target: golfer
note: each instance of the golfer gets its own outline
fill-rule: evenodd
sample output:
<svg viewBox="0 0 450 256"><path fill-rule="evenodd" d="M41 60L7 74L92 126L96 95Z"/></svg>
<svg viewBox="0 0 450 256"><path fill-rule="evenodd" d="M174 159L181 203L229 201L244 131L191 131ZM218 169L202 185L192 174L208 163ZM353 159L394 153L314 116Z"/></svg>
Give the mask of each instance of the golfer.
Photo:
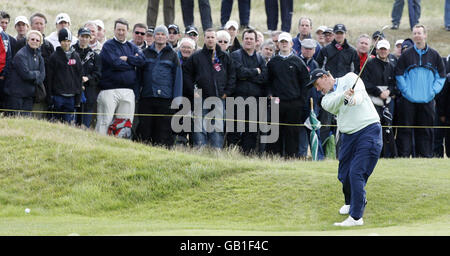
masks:
<svg viewBox="0 0 450 256"><path fill-rule="evenodd" d="M372 102L365 89L363 82L355 73L351 72L342 77L336 79L327 71L320 69L315 69L311 74L311 80L307 86L313 86L325 95L322 99L321 106L327 111L337 116L337 124L340 135L341 146L338 157L339 161L338 178L343 185L343 191L345 199L345 205L340 208L339 213L350 215L347 219L333 225L346 227L363 225L363 215L365 206L367 202L364 188L370 175L373 171L379 158L382 147L382 132L379 116ZM352 88L357 79L356 87ZM347 99L347 104L343 103Z"/></svg>

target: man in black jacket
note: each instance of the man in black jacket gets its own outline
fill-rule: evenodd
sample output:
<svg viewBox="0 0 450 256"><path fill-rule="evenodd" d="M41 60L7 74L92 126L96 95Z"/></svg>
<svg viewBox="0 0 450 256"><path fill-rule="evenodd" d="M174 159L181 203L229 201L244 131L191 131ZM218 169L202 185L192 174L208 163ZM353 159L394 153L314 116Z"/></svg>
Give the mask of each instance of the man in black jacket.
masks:
<svg viewBox="0 0 450 256"><path fill-rule="evenodd" d="M210 106L206 106L202 107L201 112L194 111L194 114L201 118L194 119L194 129L193 134L194 146L200 146L209 145L216 148L222 148L224 137L223 133L224 129L223 121L224 113L224 102L227 96L233 93L235 85L235 71L232 60L226 53L221 50L219 45L217 45L216 33L213 29L209 29L204 32L205 44L202 50L196 52L184 63L183 74L183 85L188 93L196 100L201 99L203 104L203 100L209 97L215 97L214 105L215 119L211 121L203 118L209 113ZM204 123L209 123L213 126L211 131ZM201 94L195 89L202 89Z"/></svg>
<svg viewBox="0 0 450 256"><path fill-rule="evenodd" d="M436 122L438 126L445 126L450 127L450 55L445 58L443 58L446 65L446 81L442 90L436 97L436 106L437 118ZM434 154L438 157L444 157L444 146L445 148L446 156L450 158L450 128L444 129L435 129L436 136L435 137Z"/></svg>
<svg viewBox="0 0 450 256"><path fill-rule="evenodd" d="M78 41L74 48L80 57L82 66L82 95L83 95L80 106L77 110L83 113L93 113L95 109L98 92L97 85L101 76L101 63L99 55L89 46L89 44L91 37L91 30L85 27L79 29L78 34ZM76 116L76 121L77 125L82 125L86 128L90 128L93 117L93 115L87 114L81 114Z"/></svg>
<svg viewBox="0 0 450 256"><path fill-rule="evenodd" d="M80 105L82 86L82 66L80 57L73 47L70 46L72 41L72 34L68 29L62 28L58 33L58 39L61 45L57 47L55 52L51 56L49 61L48 78L48 84L49 90L47 95L51 100L54 112L63 112L61 113L55 114L56 119L64 122L71 123L74 119L73 111L75 111L75 107Z"/></svg>
<svg viewBox="0 0 450 256"><path fill-rule="evenodd" d="M256 30L250 29L243 32L242 41L243 39L243 48L235 51L231 54L236 70L236 87L233 96L236 97L242 97L246 102L248 98L254 98L257 105L260 97L264 97L266 93L267 75L267 68L264 59L257 53L255 48L257 35ZM249 122L241 123L235 122L234 132L227 132L227 140L228 144L235 144L240 146L244 153L248 154L257 149L257 131L250 131L250 127ZM245 109L245 121L250 121L250 110L247 105L244 105ZM244 131L236 130L240 125L246 128ZM235 117L227 117L227 119L232 118L236 120L237 111L235 111ZM238 109L243 109L238 106Z"/></svg>
<svg viewBox="0 0 450 256"><path fill-rule="evenodd" d="M284 32L279 35L278 39L280 50L279 54L272 58L267 65L268 69L268 92L269 98L275 98L274 103L279 105L279 122L287 125L280 126L280 138L274 143L268 145L268 149L269 153L275 153L283 155L287 158L292 158L297 156L299 145L299 136L300 130L298 125L304 123L308 114L308 106L306 99L308 92L306 85L309 81L309 72L306 65L299 57L294 54L293 49L292 37L289 33Z"/></svg>

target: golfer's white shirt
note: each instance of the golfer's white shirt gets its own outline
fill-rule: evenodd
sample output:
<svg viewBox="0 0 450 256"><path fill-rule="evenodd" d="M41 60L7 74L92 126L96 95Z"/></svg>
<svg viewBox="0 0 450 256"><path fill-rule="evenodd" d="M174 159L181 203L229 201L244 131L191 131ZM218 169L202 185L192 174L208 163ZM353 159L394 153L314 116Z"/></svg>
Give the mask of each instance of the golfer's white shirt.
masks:
<svg viewBox="0 0 450 256"><path fill-rule="evenodd" d="M338 128L341 133L352 134L364 128L373 123L380 122L379 116L369 96L366 91L363 81L359 79L354 89L354 93L352 100L355 104L344 104L345 97L344 93L352 87L358 77L355 73L351 72L344 76L336 79L337 86L335 90L327 94L323 97L321 105L327 111L337 116L337 124Z"/></svg>

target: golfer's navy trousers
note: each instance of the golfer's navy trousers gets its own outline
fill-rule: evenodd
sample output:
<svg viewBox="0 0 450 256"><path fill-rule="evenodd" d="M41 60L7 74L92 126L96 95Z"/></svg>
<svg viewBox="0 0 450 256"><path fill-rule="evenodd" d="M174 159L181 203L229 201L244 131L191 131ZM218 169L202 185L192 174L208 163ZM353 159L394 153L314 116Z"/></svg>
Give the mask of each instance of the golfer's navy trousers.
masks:
<svg viewBox="0 0 450 256"><path fill-rule="evenodd" d="M350 216L357 219L361 218L363 215L366 199L366 193L364 188L370 175L373 171L380 156L382 145L382 131L380 123L374 123L353 134L340 134L341 147L339 151L339 161L338 178L343 185L343 191L345 198L345 204L350 206Z"/></svg>

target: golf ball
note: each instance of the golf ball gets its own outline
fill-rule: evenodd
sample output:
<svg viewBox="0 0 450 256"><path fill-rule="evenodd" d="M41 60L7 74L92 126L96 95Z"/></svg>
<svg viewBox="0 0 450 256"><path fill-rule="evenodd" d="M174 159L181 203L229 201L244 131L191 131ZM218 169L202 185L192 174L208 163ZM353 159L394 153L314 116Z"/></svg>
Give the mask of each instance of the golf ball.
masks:
<svg viewBox="0 0 450 256"><path fill-rule="evenodd" d="M25 211L25 213L30 213L30 209L28 208L26 208Z"/></svg>

